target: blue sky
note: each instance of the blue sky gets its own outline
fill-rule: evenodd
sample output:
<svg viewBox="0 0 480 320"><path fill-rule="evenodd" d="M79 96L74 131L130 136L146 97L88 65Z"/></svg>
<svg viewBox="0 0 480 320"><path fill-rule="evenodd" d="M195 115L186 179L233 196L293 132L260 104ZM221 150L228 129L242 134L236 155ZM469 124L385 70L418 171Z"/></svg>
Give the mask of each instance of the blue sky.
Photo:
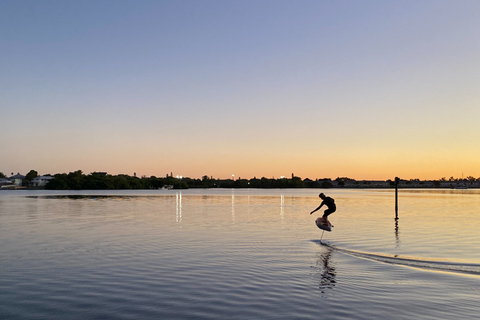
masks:
<svg viewBox="0 0 480 320"><path fill-rule="evenodd" d="M428 179L464 175L480 176L478 137L480 114L478 89L480 84L480 1L456 1L0 1L0 47L2 51L0 86L0 110L3 132L0 142L0 171L8 174L36 169L41 174L76 170L164 176L167 172L197 178L205 174L219 177L288 176L292 173L304 177L316 178L346 176L358 179L387 179L397 176Z"/></svg>

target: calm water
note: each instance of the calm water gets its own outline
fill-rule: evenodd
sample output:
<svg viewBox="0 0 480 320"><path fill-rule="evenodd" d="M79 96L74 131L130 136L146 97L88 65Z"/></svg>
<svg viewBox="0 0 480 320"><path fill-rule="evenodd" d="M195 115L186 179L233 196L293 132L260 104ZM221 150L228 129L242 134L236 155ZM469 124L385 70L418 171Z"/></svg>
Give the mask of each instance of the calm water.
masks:
<svg viewBox="0 0 480 320"><path fill-rule="evenodd" d="M319 205L318 190L229 190L57 192L35 191L0 191L0 319L379 319L475 319L480 313L480 190L399 190L399 220L395 221L394 190L323 190L336 199L338 211L329 217L335 230L323 233L313 224L318 212L311 216L309 212Z"/></svg>

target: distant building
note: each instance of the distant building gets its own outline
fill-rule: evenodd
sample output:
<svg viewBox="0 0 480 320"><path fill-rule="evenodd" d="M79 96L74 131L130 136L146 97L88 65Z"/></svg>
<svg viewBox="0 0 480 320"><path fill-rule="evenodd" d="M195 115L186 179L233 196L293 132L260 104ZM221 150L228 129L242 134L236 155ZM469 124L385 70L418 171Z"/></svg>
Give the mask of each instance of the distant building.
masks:
<svg viewBox="0 0 480 320"><path fill-rule="evenodd" d="M26 177L18 173L17 174L12 176L8 178L12 183L13 185L18 186L22 186L23 182L23 181L25 178Z"/></svg>
<svg viewBox="0 0 480 320"><path fill-rule="evenodd" d="M12 181L11 181L8 179L4 178L0 178L0 187L3 186L5 186L12 185Z"/></svg>
<svg viewBox="0 0 480 320"><path fill-rule="evenodd" d="M31 185L34 187L44 187L49 181L53 179L53 177L51 176L40 176L33 178L31 181Z"/></svg>

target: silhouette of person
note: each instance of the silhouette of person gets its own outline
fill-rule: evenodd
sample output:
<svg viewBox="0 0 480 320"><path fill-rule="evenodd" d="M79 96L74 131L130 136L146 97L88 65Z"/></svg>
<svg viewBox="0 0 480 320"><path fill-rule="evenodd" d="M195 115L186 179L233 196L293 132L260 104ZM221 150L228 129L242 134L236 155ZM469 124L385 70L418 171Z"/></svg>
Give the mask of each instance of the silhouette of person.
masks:
<svg viewBox="0 0 480 320"><path fill-rule="evenodd" d="M333 198L325 196L324 193L320 193L319 196L322 200L322 201L319 207L318 207L309 214L312 214L318 210L324 205L328 208L324 212L322 219L326 224L327 226L332 224L328 221L328 216L334 212L336 211L336 206Z"/></svg>

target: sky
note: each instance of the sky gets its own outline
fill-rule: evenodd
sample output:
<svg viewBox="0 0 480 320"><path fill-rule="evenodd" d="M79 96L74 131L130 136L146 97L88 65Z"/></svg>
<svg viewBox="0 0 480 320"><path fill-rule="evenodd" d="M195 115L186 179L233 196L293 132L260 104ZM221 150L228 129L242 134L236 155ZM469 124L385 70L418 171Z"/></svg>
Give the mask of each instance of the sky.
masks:
<svg viewBox="0 0 480 320"><path fill-rule="evenodd" d="M206 175L218 178L239 178L297 176L309 179L347 177L359 180L416 179L435 179L466 176L480 177L480 0L329 1L317 0L244 0L240 1L204 0L151 1L101 0L90 1L54 0L35 1L0 0L0 120L0 172L25 174L32 169L43 175L76 171L161 177L170 174L196 178Z"/></svg>

